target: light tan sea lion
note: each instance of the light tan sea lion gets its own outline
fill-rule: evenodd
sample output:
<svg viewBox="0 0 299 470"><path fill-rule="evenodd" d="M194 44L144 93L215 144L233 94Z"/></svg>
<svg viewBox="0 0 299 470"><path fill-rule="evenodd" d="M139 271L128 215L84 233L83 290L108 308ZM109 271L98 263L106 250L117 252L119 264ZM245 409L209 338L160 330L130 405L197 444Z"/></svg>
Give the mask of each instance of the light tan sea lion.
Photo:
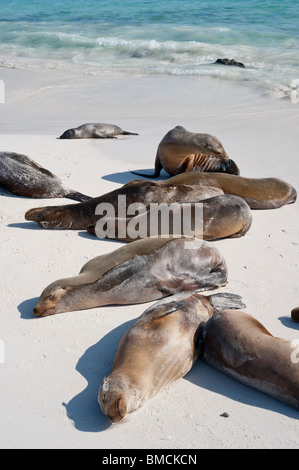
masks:
<svg viewBox="0 0 299 470"><path fill-rule="evenodd" d="M98 395L98 400L103 412L113 424L120 421L128 414L135 411L167 385L184 376L191 368L202 351L202 332L205 323L219 306L227 308L244 308L241 298L232 294L218 294L207 297L196 293L189 294L185 293L176 295L158 302L145 311L129 329L121 339L113 364L111 375L103 380Z"/></svg>
<svg viewBox="0 0 299 470"><path fill-rule="evenodd" d="M236 238L244 236L248 231L252 222L252 216L251 211L247 203L241 198L231 195L226 194L205 199L199 203L177 203L169 205L160 205L157 207L134 217L123 218L103 217L94 225L89 226L87 230L99 238L110 238L130 242L143 238L150 237L154 238L164 236L193 236L201 239L210 241L225 238Z"/></svg>
<svg viewBox="0 0 299 470"><path fill-rule="evenodd" d="M273 337L258 320L243 312L224 310L214 315L206 324L204 330L204 346L202 358L209 364L244 384L251 386L299 410L299 361L294 350L294 344L284 339Z"/></svg>
<svg viewBox="0 0 299 470"><path fill-rule="evenodd" d="M291 317L294 322L298 322L299 324L299 307L295 308L294 308L291 313Z"/></svg>
<svg viewBox="0 0 299 470"><path fill-rule="evenodd" d="M159 176L162 169L171 175L187 172L223 172L235 174L239 174L239 169L233 160L230 160L220 141L214 136L210 134L200 133L193 133L181 126L177 126L165 135L158 146L155 163L155 170L154 174L148 175L133 171L132 173L149 178L155 178Z"/></svg>
<svg viewBox="0 0 299 470"><path fill-rule="evenodd" d="M249 178L235 175L216 173L184 173L167 179L167 183L176 185L180 184L191 185L206 185L222 189L225 194L231 194L241 197L247 202L251 209L272 209L281 207L295 202L297 197L297 192L290 184L278 178Z"/></svg>
<svg viewBox="0 0 299 470"><path fill-rule="evenodd" d="M217 195L223 194L222 190L218 188L180 185L176 186L165 183L137 180L126 184L120 188L81 204L72 204L60 206L52 206L30 209L25 215L25 219L29 221L34 221L45 228L86 230L88 226L94 224L100 219L101 215L96 214L96 209L100 203L108 203L113 205L116 215L119 211L118 196L125 196L125 211L129 205L137 202L149 207L151 203L163 203L198 201Z"/></svg>
<svg viewBox="0 0 299 470"><path fill-rule="evenodd" d="M80 201L85 201L91 198L69 188L56 176L48 170L42 167L28 157L24 155L11 152L0 152L0 185L10 192L19 196L38 198L61 198L63 197Z"/></svg>
<svg viewBox="0 0 299 470"><path fill-rule="evenodd" d="M60 139L77 139L96 138L100 139L109 138L115 138L119 135L139 135L135 133L122 130L121 128L117 126L112 124L102 123L87 123L71 129L66 130L60 137Z"/></svg>
<svg viewBox="0 0 299 470"><path fill-rule="evenodd" d="M35 316L46 316L65 312L92 308L112 304L121 304L125 305L141 303L156 300L182 291L203 290L214 289L225 284L227 280L227 270L225 262L218 250L208 244L195 239L159 238L161 239L145 239L123 246L115 251L95 258L84 265L78 276L58 280L49 285L42 293L34 311Z"/></svg>

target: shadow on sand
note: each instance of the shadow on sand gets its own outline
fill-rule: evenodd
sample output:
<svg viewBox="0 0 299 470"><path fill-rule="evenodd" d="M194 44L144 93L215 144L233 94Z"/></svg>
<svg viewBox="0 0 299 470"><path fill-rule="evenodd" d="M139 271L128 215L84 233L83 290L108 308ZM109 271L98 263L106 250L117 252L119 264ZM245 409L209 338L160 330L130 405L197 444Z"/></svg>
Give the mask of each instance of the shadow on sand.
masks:
<svg viewBox="0 0 299 470"><path fill-rule="evenodd" d="M131 181L139 179L144 179L142 178L144 177L140 176L134 174L130 171L125 171L127 172L122 172L114 173L103 176L102 175L102 179L109 181L118 183L123 184L125 184ZM152 179L155 181L162 181L167 180L171 176L163 170L162 169L160 176L157 178ZM140 170L140 171L146 175L154 174L153 173L153 169L148 169L142 170L144 169ZM147 178L143 178L149 180L152 178ZM137 171L139 172L139 170L136 170Z"/></svg>
<svg viewBox="0 0 299 470"><path fill-rule="evenodd" d="M101 410L97 400L98 391L104 377L110 375L114 358L120 341L122 337L129 327L135 320L131 320L117 327L102 338L99 342L87 349L76 365L76 370L87 380L87 387L68 402L70 403L63 403L69 418L73 422L76 429L83 432L102 432L112 425Z"/></svg>
<svg viewBox="0 0 299 470"><path fill-rule="evenodd" d="M37 303L38 303L39 297L35 297L37 298L28 299L22 302L18 307L18 311L20 312L21 316L22 319L31 320L36 318L33 313L33 310Z"/></svg>

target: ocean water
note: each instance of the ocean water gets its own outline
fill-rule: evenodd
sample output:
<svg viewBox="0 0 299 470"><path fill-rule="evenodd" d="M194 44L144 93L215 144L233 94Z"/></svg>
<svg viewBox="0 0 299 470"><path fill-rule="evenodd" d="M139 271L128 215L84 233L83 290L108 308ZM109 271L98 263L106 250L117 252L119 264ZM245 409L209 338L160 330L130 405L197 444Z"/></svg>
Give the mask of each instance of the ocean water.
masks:
<svg viewBox="0 0 299 470"><path fill-rule="evenodd" d="M94 73L111 72L124 72L134 74L159 74L205 76L217 79L241 82L277 98L292 97L293 90L299 88L299 0L130 0L54 0L50 2L43 0L0 0L0 66L29 66L39 63L44 67L70 69L75 66ZM243 63L245 68L214 64L217 58L230 58Z"/></svg>

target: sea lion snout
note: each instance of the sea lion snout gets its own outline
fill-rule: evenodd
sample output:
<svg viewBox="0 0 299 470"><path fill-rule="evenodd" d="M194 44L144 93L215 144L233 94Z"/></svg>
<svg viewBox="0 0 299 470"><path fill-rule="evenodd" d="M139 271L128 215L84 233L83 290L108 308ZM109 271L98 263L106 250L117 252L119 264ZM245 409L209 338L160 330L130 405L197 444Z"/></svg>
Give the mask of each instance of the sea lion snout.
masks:
<svg viewBox="0 0 299 470"><path fill-rule="evenodd" d="M60 313L59 307L63 300L63 298L67 291L67 287L59 287L51 291L47 291L42 294L37 304L33 310L34 315L37 317L44 317L55 314Z"/></svg>
<svg viewBox="0 0 299 470"><path fill-rule="evenodd" d="M73 129L69 129L65 131L60 137L60 139L71 139L75 137L75 130Z"/></svg>
<svg viewBox="0 0 299 470"><path fill-rule="evenodd" d="M120 422L126 415L128 411L125 396L122 390L118 385L113 383L110 379L105 377L99 390L98 399L99 404L103 412L107 417L113 424Z"/></svg>
<svg viewBox="0 0 299 470"><path fill-rule="evenodd" d="M237 165L234 160L230 159L226 162L225 167L225 168L223 171L226 173L236 175L240 175L240 171Z"/></svg>
<svg viewBox="0 0 299 470"><path fill-rule="evenodd" d="M33 208L29 210L25 213L25 220L29 221L33 221L45 228L72 228L72 220L69 220L68 213L64 206L52 206L48 207Z"/></svg>

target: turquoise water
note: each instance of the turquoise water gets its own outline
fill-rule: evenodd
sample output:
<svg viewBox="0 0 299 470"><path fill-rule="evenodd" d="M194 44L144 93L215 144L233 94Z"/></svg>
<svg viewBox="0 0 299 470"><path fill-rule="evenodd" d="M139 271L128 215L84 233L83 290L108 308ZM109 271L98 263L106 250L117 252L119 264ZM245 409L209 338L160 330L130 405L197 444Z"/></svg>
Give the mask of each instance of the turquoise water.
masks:
<svg viewBox="0 0 299 470"><path fill-rule="evenodd" d="M29 64L39 60L54 67L70 68L74 65L98 71L118 71L132 73L208 76L233 81L239 81L283 97L290 94L292 81L299 78L299 0L271 0L266 1L244 0L122 0L58 0L50 2L43 0L0 0L0 66L17 65L20 60ZM211 64L217 59L225 57L232 58L245 64L245 69Z"/></svg>

